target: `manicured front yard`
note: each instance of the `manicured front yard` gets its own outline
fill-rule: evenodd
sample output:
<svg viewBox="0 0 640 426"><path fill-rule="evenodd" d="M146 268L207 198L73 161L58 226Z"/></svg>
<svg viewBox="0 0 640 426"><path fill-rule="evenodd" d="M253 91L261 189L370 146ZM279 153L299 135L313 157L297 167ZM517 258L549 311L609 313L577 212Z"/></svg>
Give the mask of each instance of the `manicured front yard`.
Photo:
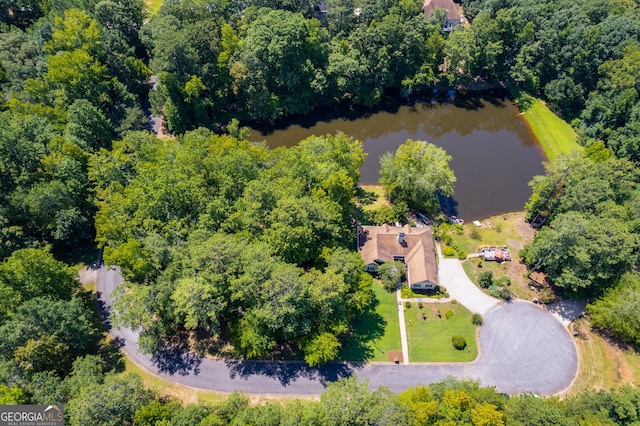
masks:
<svg viewBox="0 0 640 426"><path fill-rule="evenodd" d="M472 313L460 304L445 303L441 304L424 304L421 310L416 303L412 303L412 307L405 310L405 319L407 330L410 362L466 362L474 360L477 356L476 327L471 322ZM457 350L452 346L451 337L455 335L459 335L466 338L467 346L464 350ZM449 309L453 312L453 316L447 320L445 313ZM424 314L427 319L421 319L419 314ZM437 315L439 309L441 317Z"/></svg>
<svg viewBox="0 0 640 426"><path fill-rule="evenodd" d="M351 361L390 361L388 353L392 351L401 351L400 331L396 293L388 293L379 282L375 281L373 287L378 303L374 314L361 316L354 326L354 336L344 345L339 354L339 359Z"/></svg>

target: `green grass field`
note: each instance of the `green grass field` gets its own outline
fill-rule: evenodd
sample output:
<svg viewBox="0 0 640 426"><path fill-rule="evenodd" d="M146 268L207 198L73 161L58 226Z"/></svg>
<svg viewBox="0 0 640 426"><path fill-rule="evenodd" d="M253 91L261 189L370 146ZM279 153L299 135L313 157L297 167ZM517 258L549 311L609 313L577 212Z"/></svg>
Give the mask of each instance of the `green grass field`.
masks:
<svg viewBox="0 0 640 426"><path fill-rule="evenodd" d="M162 0L145 0L145 2L151 13L151 15L156 15L159 10L161 6L162 2Z"/></svg>
<svg viewBox="0 0 640 426"><path fill-rule="evenodd" d="M533 97L517 89L513 88L510 90L520 109L542 147L549 160L553 161L557 156L575 151L584 149L577 143L577 135L571 126L551 111L542 100Z"/></svg>
<svg viewBox="0 0 640 426"><path fill-rule="evenodd" d="M374 314L362 316L354 325L354 335L343 347L339 355L339 359L353 361L389 361L388 352L393 351L401 351L401 346L396 294L387 292L378 282L374 282L373 287L378 303Z"/></svg>
<svg viewBox="0 0 640 426"><path fill-rule="evenodd" d="M520 240L515 221L518 219L518 215L512 213L490 218L482 221L491 225L485 228L479 228L470 222L464 225L462 234L453 229L447 233L452 237L453 246L457 249L469 253L476 253L482 246L507 246L509 240Z"/></svg>
<svg viewBox="0 0 640 426"><path fill-rule="evenodd" d="M477 357L476 328L471 322L472 313L460 304L426 304L420 310L415 302L411 308L405 310L405 319L407 330L410 362L468 362L473 360ZM467 342L467 348L463 350L456 350L452 345L450 338L455 335L459 335L465 338ZM450 319L445 319L445 312L449 309L455 313ZM421 319L419 314L424 314L427 319ZM441 319L436 315L439 309L441 313Z"/></svg>

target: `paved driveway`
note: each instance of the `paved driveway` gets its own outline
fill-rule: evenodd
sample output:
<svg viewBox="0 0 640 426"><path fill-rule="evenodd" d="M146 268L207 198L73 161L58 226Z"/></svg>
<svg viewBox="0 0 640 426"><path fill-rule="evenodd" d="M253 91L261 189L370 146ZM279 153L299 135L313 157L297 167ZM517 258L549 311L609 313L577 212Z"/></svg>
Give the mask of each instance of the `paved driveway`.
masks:
<svg viewBox="0 0 640 426"><path fill-rule="evenodd" d="M468 278L464 270L461 263L458 259L440 257L439 262L439 276L440 284L446 288L451 298L456 300L472 312L484 315L501 302L483 292Z"/></svg>
<svg viewBox="0 0 640 426"><path fill-rule="evenodd" d="M362 380L368 380L373 387L384 385L397 392L416 385L436 382L448 376L479 379L484 386L495 386L498 391L508 393L529 391L541 394L552 394L560 392L570 385L577 371L577 352L572 339L559 321L535 305L517 301L498 305L486 313L479 335L481 352L477 360L470 363L444 363L397 365L389 363L331 363L321 368L311 368L300 362L223 361L200 358L192 354L175 351L170 348L152 357L137 351L138 332L128 330L110 329L111 334L123 344L122 349L130 359L147 370L170 381L200 389L224 391L238 390L250 393L299 394L320 394L327 382L355 374ZM104 312L108 313L111 292L122 279L118 271L102 267L97 273L96 291L104 304ZM483 303L478 309L488 309ZM456 297L462 302L464 297Z"/></svg>

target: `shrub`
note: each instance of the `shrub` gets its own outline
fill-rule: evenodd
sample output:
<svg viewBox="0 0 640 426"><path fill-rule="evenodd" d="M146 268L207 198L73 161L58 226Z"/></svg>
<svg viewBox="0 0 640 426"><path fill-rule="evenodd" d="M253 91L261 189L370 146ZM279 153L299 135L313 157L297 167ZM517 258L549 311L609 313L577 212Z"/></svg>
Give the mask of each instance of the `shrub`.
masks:
<svg viewBox="0 0 640 426"><path fill-rule="evenodd" d="M478 326L482 325L483 321L483 317L479 314L478 313L474 313L472 316L471 320L472 324Z"/></svg>
<svg viewBox="0 0 640 426"><path fill-rule="evenodd" d="M484 271L479 274L478 280L480 287L485 288L485 289L491 287L493 284L493 273L490 271Z"/></svg>
<svg viewBox="0 0 640 426"><path fill-rule="evenodd" d="M511 285L511 281L508 275L501 275L501 276L496 279L495 278L494 284L500 286L506 287Z"/></svg>
<svg viewBox="0 0 640 426"><path fill-rule="evenodd" d="M496 285L492 285L492 286L488 288L488 293L493 297L497 298L506 299L510 297L510 291L505 287Z"/></svg>
<svg viewBox="0 0 640 426"><path fill-rule="evenodd" d="M419 309L423 309L423 304L422 302L418 302L418 307Z"/></svg>
<svg viewBox="0 0 640 426"><path fill-rule="evenodd" d="M477 266L478 268L482 268L483 266L483 259L481 258L479 258L477 262Z"/></svg>
<svg viewBox="0 0 640 426"><path fill-rule="evenodd" d="M503 223L501 222L497 222L495 226L496 231L499 233L501 233L503 228Z"/></svg>
<svg viewBox="0 0 640 426"><path fill-rule="evenodd" d="M463 225L461 224L457 224L453 226L457 235L463 235L464 231Z"/></svg>
<svg viewBox="0 0 640 426"><path fill-rule="evenodd" d="M410 301L406 301L405 303L405 307L408 309L412 308L410 307L412 306Z"/></svg>
<svg viewBox="0 0 640 426"><path fill-rule="evenodd" d="M481 240L481 235L479 230L478 227L475 226L471 229L470 233L470 237L475 240Z"/></svg>
<svg viewBox="0 0 640 426"><path fill-rule="evenodd" d="M451 338L452 344L455 349L459 350L463 350L467 345L466 339L462 336L456 335Z"/></svg>
<svg viewBox="0 0 640 426"><path fill-rule="evenodd" d="M467 253L464 251L459 251L457 256L459 260L465 260L467 257Z"/></svg>
<svg viewBox="0 0 640 426"><path fill-rule="evenodd" d="M406 203L402 201L398 201L393 204L391 208L393 216L393 220L397 222L404 223L406 222L406 218L408 213L408 207Z"/></svg>
<svg viewBox="0 0 640 426"><path fill-rule="evenodd" d="M369 213L369 219L373 224L377 225L381 225L387 223L395 223L395 218L394 213L392 207L388 205L382 205L377 208Z"/></svg>
<svg viewBox="0 0 640 426"><path fill-rule="evenodd" d="M382 282L383 286L387 291L391 292L396 290L399 283L404 279L405 275L405 270L404 266L401 262L396 261L392 262L387 262L383 264L378 267L378 274Z"/></svg>
<svg viewBox="0 0 640 426"><path fill-rule="evenodd" d="M410 288L406 286L402 286L401 289L401 297L405 299L413 298L414 297L414 293L413 292Z"/></svg>
<svg viewBox="0 0 640 426"><path fill-rule="evenodd" d="M453 299L452 301L451 299L451 303L455 305L456 304L458 303L457 299Z"/></svg>
<svg viewBox="0 0 640 426"><path fill-rule="evenodd" d="M555 295L549 288L545 288L540 292L539 299L540 303L547 304L553 302L555 299Z"/></svg>
<svg viewBox="0 0 640 426"><path fill-rule="evenodd" d="M446 246L443 252L444 256L446 256L451 257L456 255L456 251L453 247L449 246Z"/></svg>
<svg viewBox="0 0 640 426"><path fill-rule="evenodd" d="M452 310L449 309L445 311L445 317L446 319L450 319L454 314Z"/></svg>

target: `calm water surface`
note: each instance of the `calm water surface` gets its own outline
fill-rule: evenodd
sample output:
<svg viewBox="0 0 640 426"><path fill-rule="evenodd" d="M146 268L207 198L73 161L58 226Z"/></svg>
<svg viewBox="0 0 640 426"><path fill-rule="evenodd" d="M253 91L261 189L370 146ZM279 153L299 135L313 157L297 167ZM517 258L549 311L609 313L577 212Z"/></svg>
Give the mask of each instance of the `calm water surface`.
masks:
<svg viewBox="0 0 640 426"><path fill-rule="evenodd" d="M492 215L521 210L530 194L530 189L527 184L533 176L545 173L541 163L547 159L517 108L508 100L500 98L458 98L452 102L446 103L428 101L393 107L386 111L377 112L355 118L328 118L321 115L305 118L284 128L266 134L253 130L250 139L255 140L265 140L270 147L290 146L311 135L334 134L340 131L361 141L368 156L361 170L361 184L374 184L378 181L379 158L387 151L393 152L408 139L425 140L443 148L452 156L451 166L457 178L454 197L444 207L449 214L454 214L468 221L485 218Z"/></svg>

